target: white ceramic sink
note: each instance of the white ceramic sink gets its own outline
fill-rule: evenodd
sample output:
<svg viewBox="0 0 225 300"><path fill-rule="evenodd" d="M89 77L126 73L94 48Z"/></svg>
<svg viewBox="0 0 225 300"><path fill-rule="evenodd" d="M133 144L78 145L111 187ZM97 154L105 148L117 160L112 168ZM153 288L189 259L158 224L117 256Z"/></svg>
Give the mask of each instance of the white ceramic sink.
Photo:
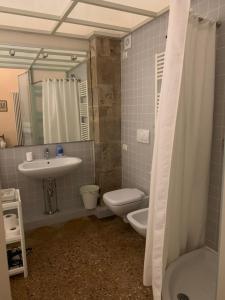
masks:
<svg viewBox="0 0 225 300"><path fill-rule="evenodd" d="M31 162L26 161L20 164L19 163L18 169L21 173L27 176L39 179L51 177L55 177L54 178L63 176L67 174L73 170L77 167L83 162L80 158L72 157L61 157L59 158L45 159L35 160Z"/></svg>

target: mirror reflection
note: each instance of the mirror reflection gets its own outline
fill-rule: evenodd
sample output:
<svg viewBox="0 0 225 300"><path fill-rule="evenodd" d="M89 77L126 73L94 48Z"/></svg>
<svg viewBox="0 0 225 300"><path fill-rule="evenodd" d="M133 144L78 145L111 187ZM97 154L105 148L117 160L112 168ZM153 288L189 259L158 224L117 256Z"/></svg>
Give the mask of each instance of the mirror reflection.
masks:
<svg viewBox="0 0 225 300"><path fill-rule="evenodd" d="M88 53L81 51L69 51L53 49L34 48L0 45L0 148L18 146L68 142L86 140L90 140L90 98L88 86Z"/></svg>

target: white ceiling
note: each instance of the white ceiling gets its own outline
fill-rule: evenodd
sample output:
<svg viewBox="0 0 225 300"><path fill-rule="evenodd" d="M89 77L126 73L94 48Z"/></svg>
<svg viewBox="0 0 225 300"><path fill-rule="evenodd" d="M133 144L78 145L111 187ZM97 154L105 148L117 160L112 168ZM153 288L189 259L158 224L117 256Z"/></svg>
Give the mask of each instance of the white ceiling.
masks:
<svg viewBox="0 0 225 300"><path fill-rule="evenodd" d="M169 1L165 0L135 0L137 1L131 0L105 0L103 1L117 3L117 4L121 4L129 6L147 10L152 11L154 11L158 13L166 7L168 6Z"/></svg>
<svg viewBox="0 0 225 300"><path fill-rule="evenodd" d="M14 30L42 33L52 35L57 35L72 36L80 38L87 39L94 34L102 34L117 37L121 37L132 31L145 23L150 21L160 15L168 8L169 0L79 0L0 0L0 28Z"/></svg>

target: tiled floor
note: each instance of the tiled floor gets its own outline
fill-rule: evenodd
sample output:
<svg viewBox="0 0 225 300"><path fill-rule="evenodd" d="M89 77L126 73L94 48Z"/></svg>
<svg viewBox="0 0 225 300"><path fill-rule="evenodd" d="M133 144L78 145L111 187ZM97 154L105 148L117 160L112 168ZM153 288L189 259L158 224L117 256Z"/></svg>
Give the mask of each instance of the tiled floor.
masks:
<svg viewBox="0 0 225 300"><path fill-rule="evenodd" d="M134 300L139 299L152 299L152 293L150 288L143 287L142 283L142 279L144 252L144 239L134 232L129 225L124 223L118 217L101 220L91 217L72 221L56 227L43 227L32 232L27 235L27 247L32 247L32 253L28 255L29 276L26 280L21 276L13 277L11 281L13 300L55 300L116 299L130 299Z"/></svg>

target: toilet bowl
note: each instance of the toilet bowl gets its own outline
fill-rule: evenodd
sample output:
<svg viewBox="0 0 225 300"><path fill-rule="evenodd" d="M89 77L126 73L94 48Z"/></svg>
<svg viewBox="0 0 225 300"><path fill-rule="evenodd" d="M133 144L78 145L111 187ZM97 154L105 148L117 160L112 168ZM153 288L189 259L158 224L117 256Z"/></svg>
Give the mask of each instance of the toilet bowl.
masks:
<svg viewBox="0 0 225 300"><path fill-rule="evenodd" d="M143 208L145 209L141 209L128 213L127 217L128 221L135 231L141 235L145 237L146 237L147 224L148 220L148 208Z"/></svg>
<svg viewBox="0 0 225 300"><path fill-rule="evenodd" d="M139 209L143 203L145 196L144 192L134 188L125 188L123 189L116 190L109 192L105 193L103 196L103 200L106 206L115 214L122 217L126 217L127 214L132 211Z"/></svg>

